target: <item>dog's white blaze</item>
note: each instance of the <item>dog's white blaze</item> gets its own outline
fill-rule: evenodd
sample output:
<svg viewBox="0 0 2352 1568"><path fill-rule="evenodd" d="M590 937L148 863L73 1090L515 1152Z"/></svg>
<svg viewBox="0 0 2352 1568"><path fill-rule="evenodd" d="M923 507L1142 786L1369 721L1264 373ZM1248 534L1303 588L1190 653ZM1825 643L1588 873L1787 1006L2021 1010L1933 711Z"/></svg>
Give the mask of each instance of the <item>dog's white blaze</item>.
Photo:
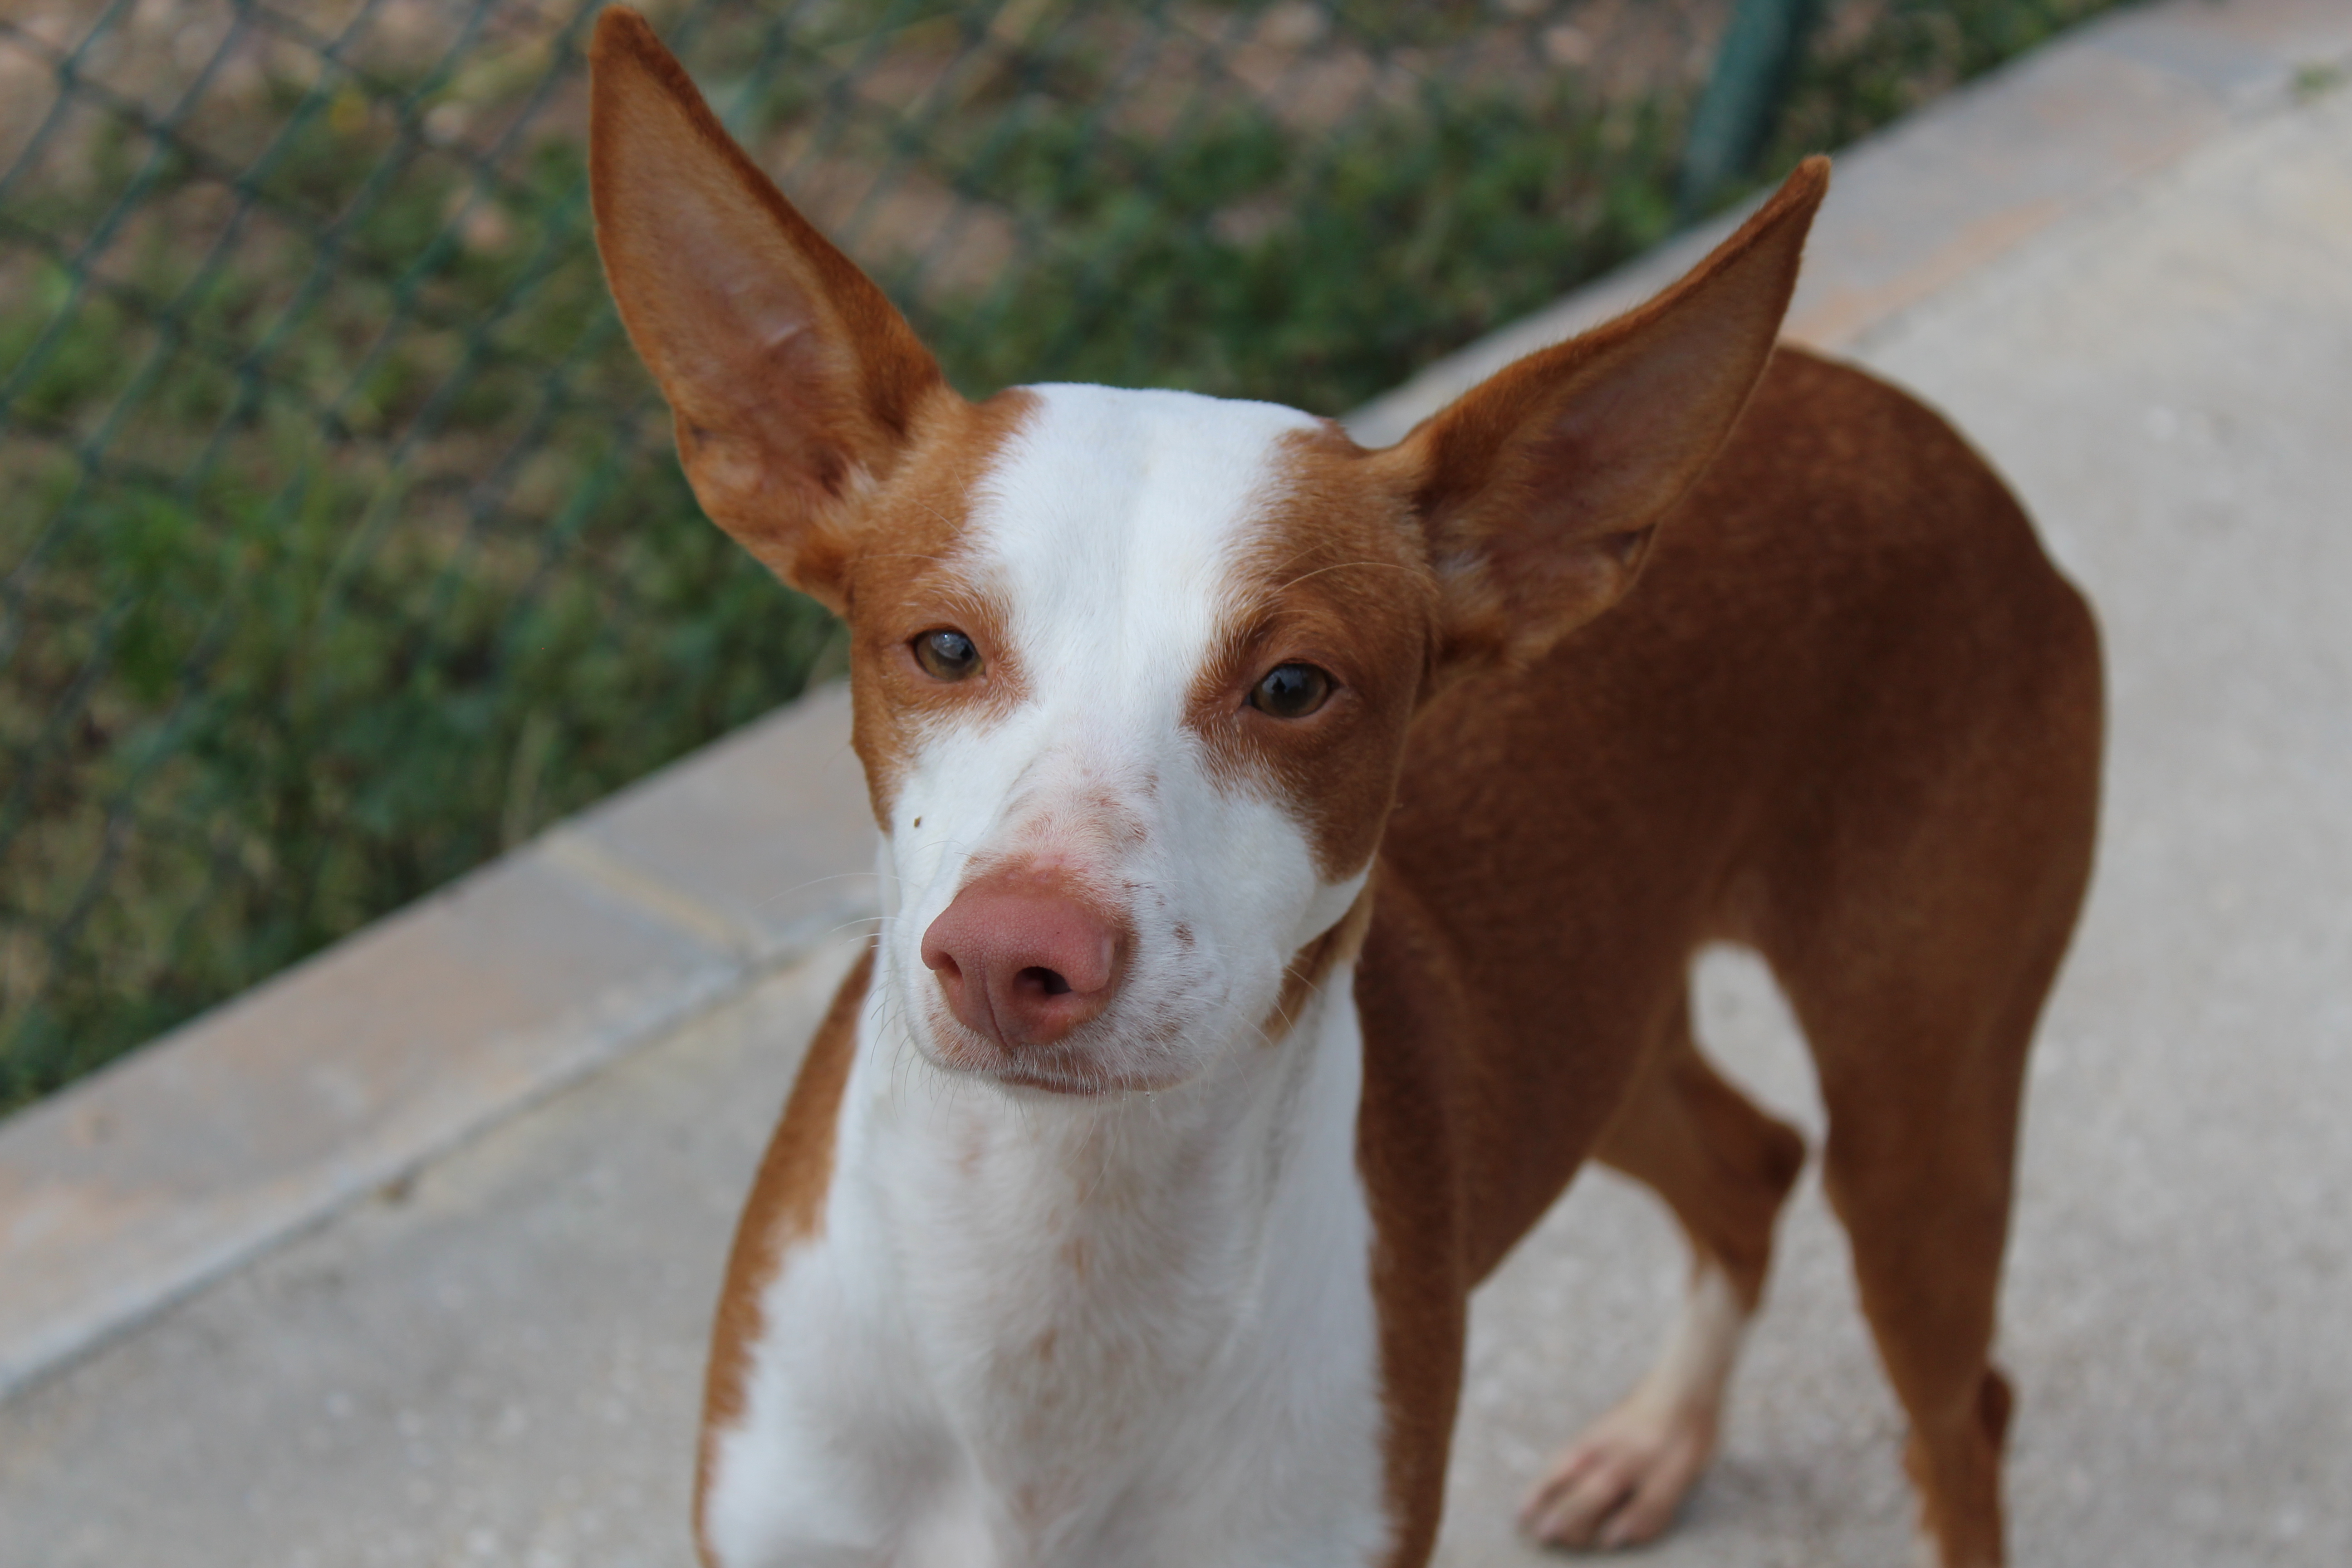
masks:
<svg viewBox="0 0 2352 1568"><path fill-rule="evenodd" d="M895 885L845 1098L821 1237L793 1253L767 1289L740 1426L719 1436L704 1531L722 1568L887 1563L898 1568L1172 1568L1204 1563L1361 1566L1388 1548L1370 1217L1354 1153L1362 1062L1350 965L1340 965L1279 1046L1261 1036L1291 953L1341 918L1363 880L1321 881L1303 826L1283 801L1213 780L1184 721L1186 697L1237 594L1238 556L1275 498L1280 438L1313 423L1293 411L1166 394L1052 386L975 496L961 562L1004 601L1026 698L1014 712L921 736L902 783L884 865ZM1116 1067L1175 1084L1154 1094L1069 1100L1019 1094L937 1068L922 1037L931 987L919 944L978 856L1031 851L1067 859L1129 899L1136 945L1108 1024Z"/></svg>

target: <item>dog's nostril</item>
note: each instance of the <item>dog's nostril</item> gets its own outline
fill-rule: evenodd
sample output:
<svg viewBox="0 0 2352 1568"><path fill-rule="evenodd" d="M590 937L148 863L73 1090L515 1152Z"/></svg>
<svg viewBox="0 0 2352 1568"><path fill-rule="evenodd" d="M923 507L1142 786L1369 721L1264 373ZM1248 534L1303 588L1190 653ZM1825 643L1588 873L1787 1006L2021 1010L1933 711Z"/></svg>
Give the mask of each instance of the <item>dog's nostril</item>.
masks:
<svg viewBox="0 0 2352 1568"><path fill-rule="evenodd" d="M1067 994L1073 989L1066 978L1057 972L1047 968L1033 966L1022 970L1015 979L1025 988L1034 987L1046 996L1056 996Z"/></svg>

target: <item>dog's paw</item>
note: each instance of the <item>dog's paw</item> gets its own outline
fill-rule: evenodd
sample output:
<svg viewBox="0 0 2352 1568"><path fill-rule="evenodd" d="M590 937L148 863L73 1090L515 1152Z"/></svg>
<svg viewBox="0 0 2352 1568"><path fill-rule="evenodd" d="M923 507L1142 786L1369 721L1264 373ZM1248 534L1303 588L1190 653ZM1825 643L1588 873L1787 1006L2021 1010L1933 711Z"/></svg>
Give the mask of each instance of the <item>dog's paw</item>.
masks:
<svg viewBox="0 0 2352 1568"><path fill-rule="evenodd" d="M1612 1550L1650 1542L1668 1527L1680 1501L1711 1458L1717 1439L1717 1421L1713 1410L1691 1405L1664 1408L1635 1394L1602 1418L1561 1453L1528 1497L1519 1513L1520 1529L1543 1544L1574 1550Z"/></svg>

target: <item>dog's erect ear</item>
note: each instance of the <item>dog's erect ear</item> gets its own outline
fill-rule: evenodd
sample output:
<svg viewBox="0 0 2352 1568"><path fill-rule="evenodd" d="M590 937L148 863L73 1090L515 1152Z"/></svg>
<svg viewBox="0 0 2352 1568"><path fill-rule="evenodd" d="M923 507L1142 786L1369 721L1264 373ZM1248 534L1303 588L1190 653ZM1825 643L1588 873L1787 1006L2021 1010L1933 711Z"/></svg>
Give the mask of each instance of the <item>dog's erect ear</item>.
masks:
<svg viewBox="0 0 2352 1568"><path fill-rule="evenodd" d="M611 288L632 341L673 407L680 456L689 481L709 514L781 577L840 610L845 500L890 471L928 400L950 396L935 361L878 288L798 214L724 131L688 77L640 16L616 6L599 17L592 49L591 178L596 236Z"/></svg>
<svg viewBox="0 0 2352 1568"><path fill-rule="evenodd" d="M1633 583L1659 520L1701 475L1730 431L1770 356L1811 218L1828 185L1827 160L1810 158L1744 226L1673 288L1635 312L1510 365L1461 397L1375 460L1394 465L1422 519L1443 587L1444 639L1451 658L1534 658L1620 598Z"/></svg>

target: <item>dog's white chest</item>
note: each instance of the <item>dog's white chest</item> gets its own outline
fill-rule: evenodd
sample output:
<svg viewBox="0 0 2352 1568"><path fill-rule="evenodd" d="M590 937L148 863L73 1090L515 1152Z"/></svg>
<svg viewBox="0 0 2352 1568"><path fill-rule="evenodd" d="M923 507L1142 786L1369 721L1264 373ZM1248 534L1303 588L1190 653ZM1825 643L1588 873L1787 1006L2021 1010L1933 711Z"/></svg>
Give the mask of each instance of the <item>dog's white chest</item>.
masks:
<svg viewBox="0 0 2352 1568"><path fill-rule="evenodd" d="M1354 1158L1361 1043L1344 968L1299 1030L1234 1075L1124 1105L1023 1100L911 1067L880 1032L887 1011L870 1001L845 1100L822 1236L792 1253L766 1292L740 1424L715 1435L704 1534L721 1568L887 1563L896 1568L1174 1568L1184 1563L1359 1565L1378 1560L1387 1542L1375 1310L1370 1285L1371 1227Z"/></svg>

